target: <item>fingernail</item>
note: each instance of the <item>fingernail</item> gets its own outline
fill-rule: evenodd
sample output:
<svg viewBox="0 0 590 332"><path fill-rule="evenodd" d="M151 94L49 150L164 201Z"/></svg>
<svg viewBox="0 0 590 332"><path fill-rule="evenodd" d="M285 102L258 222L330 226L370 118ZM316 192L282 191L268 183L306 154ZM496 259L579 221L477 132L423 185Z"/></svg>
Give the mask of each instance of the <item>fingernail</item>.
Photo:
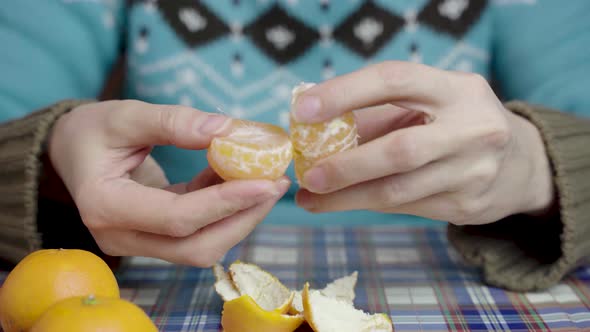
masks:
<svg viewBox="0 0 590 332"><path fill-rule="evenodd" d="M321 107L321 101L319 97L313 96L304 96L299 98L298 98L295 109L295 113L294 116L297 121L310 121L314 119L319 114Z"/></svg>
<svg viewBox="0 0 590 332"><path fill-rule="evenodd" d="M280 195L280 190L275 183L274 185L271 181L264 181L252 185L256 192L255 196L258 201L263 202L274 198Z"/></svg>
<svg viewBox="0 0 590 332"><path fill-rule="evenodd" d="M284 178L279 179L277 184L278 188L280 197L281 196L285 194L288 190L290 187L291 183L288 179Z"/></svg>
<svg viewBox="0 0 590 332"><path fill-rule="evenodd" d="M305 173L303 181L307 189L314 192L322 191L326 189L327 182L324 170L320 167L315 167Z"/></svg>
<svg viewBox="0 0 590 332"><path fill-rule="evenodd" d="M207 119L201 124L198 130L201 134L208 135L221 134L229 125L231 119L225 116L221 115L209 115Z"/></svg>

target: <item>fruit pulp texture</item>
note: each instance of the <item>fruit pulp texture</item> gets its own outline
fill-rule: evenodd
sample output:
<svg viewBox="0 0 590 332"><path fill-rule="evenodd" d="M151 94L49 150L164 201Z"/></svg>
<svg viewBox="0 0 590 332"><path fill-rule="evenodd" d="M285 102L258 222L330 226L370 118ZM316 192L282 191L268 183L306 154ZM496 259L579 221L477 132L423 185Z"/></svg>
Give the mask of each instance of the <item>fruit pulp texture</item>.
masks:
<svg viewBox="0 0 590 332"><path fill-rule="evenodd" d="M290 126L291 140L293 144L295 175L301 185L304 173L312 167L314 163L321 159L325 158L338 152L348 150L357 146L358 142L357 128L353 113L349 112L341 116L325 122L309 124L305 124L297 122L291 116Z"/></svg>
<svg viewBox="0 0 590 332"><path fill-rule="evenodd" d="M276 180L284 174L292 159L293 155L292 144L286 131L279 127L274 125L243 120L234 120L230 133L226 136L214 138L211 143L207 156L210 165L223 180L244 179L263 179Z"/></svg>

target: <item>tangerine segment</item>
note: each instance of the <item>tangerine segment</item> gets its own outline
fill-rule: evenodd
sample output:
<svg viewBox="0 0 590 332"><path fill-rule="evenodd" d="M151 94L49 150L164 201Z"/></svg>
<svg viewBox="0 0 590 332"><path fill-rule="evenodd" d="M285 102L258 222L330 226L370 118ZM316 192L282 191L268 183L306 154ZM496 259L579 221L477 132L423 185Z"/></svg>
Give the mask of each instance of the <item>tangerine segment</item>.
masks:
<svg viewBox="0 0 590 332"><path fill-rule="evenodd" d="M339 152L351 149L358 145L358 141L357 126L352 111L326 122L309 124L297 122L291 114L290 119L290 135L294 150L294 159L295 173L299 183L302 183L303 174L317 161L324 158ZM292 95L292 105L294 105L298 96L314 85L309 83L303 83L294 88Z"/></svg>
<svg viewBox="0 0 590 332"><path fill-rule="evenodd" d="M290 126L291 138L293 145L295 151L305 159L311 160L315 161L341 151L347 150L357 145L357 129L353 113L350 112L326 122L309 124L298 123L291 116Z"/></svg>
<svg viewBox="0 0 590 332"><path fill-rule="evenodd" d="M286 131L279 127L274 125L242 120L234 120L231 131L227 136L214 138L208 150L207 158L212 169L223 179L227 181L235 179L264 179L275 180L281 177L286 171L293 157L293 151L292 144Z"/></svg>
<svg viewBox="0 0 590 332"><path fill-rule="evenodd" d="M294 162L294 170L295 176L299 183L302 184L303 175L313 166L314 162L314 161L305 158L296 152L295 151L293 160Z"/></svg>

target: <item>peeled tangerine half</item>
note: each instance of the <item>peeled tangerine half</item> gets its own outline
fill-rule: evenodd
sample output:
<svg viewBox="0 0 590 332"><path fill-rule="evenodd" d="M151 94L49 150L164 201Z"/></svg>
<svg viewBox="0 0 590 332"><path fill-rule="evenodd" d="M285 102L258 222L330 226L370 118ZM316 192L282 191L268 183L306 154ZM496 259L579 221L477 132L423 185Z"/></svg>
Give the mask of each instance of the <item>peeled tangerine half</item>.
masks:
<svg viewBox="0 0 590 332"><path fill-rule="evenodd" d="M236 179L263 179L276 180L284 174L290 163L293 155L292 144L286 131L275 125L260 123L244 120L234 120L229 135L214 138L208 150L207 158L212 169L222 178L226 181Z"/></svg>
<svg viewBox="0 0 590 332"><path fill-rule="evenodd" d="M307 322L315 332L393 332L393 326L391 320L386 314L377 314L371 315L355 308L350 303L335 298L329 297L316 290L310 290L307 282L302 293L303 300L304 315Z"/></svg>
<svg viewBox="0 0 590 332"><path fill-rule="evenodd" d="M290 134L294 152L294 162L295 174L300 184L303 185L302 180L304 173L317 161L338 152L344 151L358 146L358 139L357 128L353 113L350 112L326 122L307 124L297 122L291 114L290 121ZM293 89L291 105L294 105L298 97L305 91L313 86L313 83L302 83Z"/></svg>

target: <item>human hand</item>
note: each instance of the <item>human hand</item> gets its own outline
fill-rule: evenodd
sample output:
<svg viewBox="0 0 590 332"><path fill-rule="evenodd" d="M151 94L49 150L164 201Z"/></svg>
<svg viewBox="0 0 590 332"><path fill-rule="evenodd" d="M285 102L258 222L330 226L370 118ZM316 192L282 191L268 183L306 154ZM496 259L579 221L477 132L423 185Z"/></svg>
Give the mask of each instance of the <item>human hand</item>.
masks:
<svg viewBox="0 0 590 332"><path fill-rule="evenodd" d="M189 183L169 185L161 169L149 155L153 145L172 145L187 149L203 149L208 147L213 137L227 133L232 120L221 115L211 114L180 106L156 105L131 100L102 102L80 106L60 118L55 125L49 139L49 158L76 203L82 218L103 252L115 256L148 256L188 265L209 266L216 262L223 254L252 231L290 186L286 177L275 181L256 180L223 182L209 167Z"/></svg>
<svg viewBox="0 0 590 332"><path fill-rule="evenodd" d="M398 62L384 62L319 84L304 92L295 102L295 117L300 121L314 122L327 120L343 113L355 110L361 143L358 148L336 154L320 161L304 175L303 182L307 190L300 190L296 198L299 205L313 212L366 209L384 212L416 215L458 224L480 224L492 222L516 213L541 213L550 207L554 199L551 171L542 140L536 128L526 120L505 109L484 78L480 75L445 71L418 64ZM374 105L384 105L375 110Z"/></svg>

